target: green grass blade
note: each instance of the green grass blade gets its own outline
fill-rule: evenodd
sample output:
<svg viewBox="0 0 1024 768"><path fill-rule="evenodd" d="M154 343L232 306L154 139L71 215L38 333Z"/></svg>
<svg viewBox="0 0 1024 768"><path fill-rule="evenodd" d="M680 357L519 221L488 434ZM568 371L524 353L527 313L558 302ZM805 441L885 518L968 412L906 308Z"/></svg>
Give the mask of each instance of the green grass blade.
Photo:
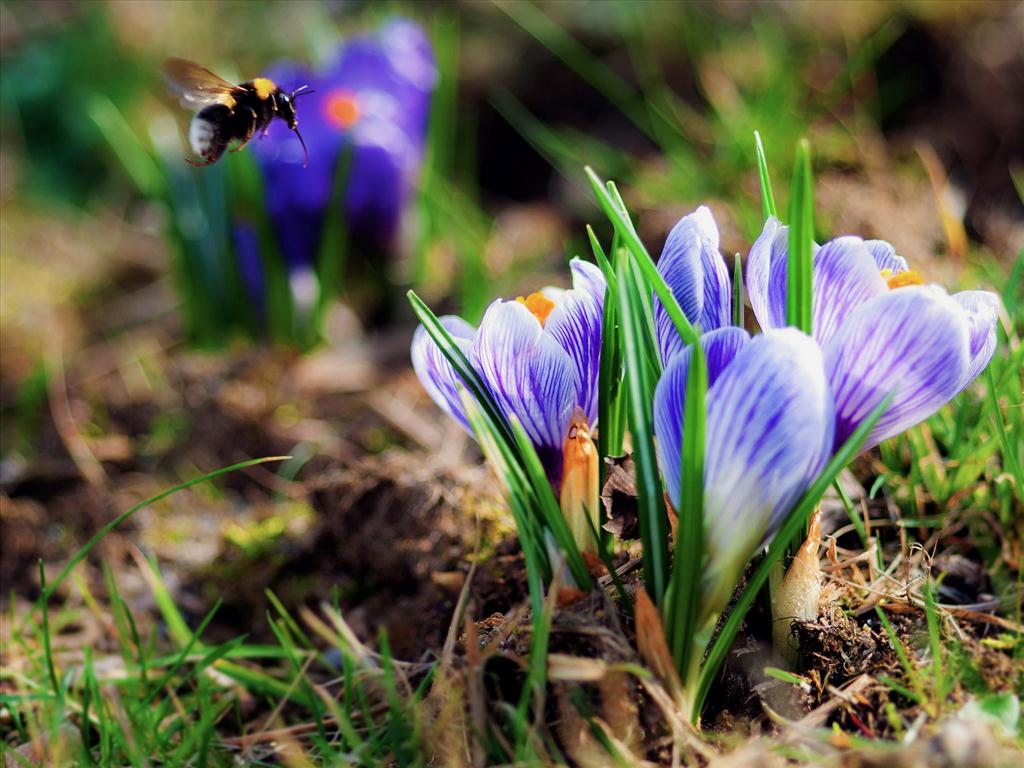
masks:
<svg viewBox="0 0 1024 768"><path fill-rule="evenodd" d="M708 375L706 361L701 344L692 345L686 386L680 472L681 504L677 512L678 524L671 578L671 601L667 602L667 621L666 632L676 666L685 681L694 649L694 638L698 630L704 543L704 462L706 431L706 410L705 403Z"/></svg>
<svg viewBox="0 0 1024 768"><path fill-rule="evenodd" d="M603 480L605 472L604 459L609 456L617 456L622 454L623 450L625 426L620 418L621 410L620 404L623 378L622 354L618 315L614 292L609 284L604 303L598 394L599 398L598 437L598 451L601 462L601 475Z"/></svg>
<svg viewBox="0 0 1024 768"><path fill-rule="evenodd" d="M194 647L200 642L200 638L220 607L222 602L219 598L201 622L199 626L189 639L188 643L182 648L177 657L161 678L154 684L143 703L144 706L148 706L170 681L185 662Z"/></svg>
<svg viewBox="0 0 1024 768"><path fill-rule="evenodd" d="M108 533L140 510L180 491L223 475L268 462L282 461L292 457L285 456L273 456L243 461L208 473L181 483L157 494L137 504L105 525L75 554L61 571L57 578L46 587L26 617L26 621L42 607L77 564L83 560Z"/></svg>
<svg viewBox="0 0 1024 768"><path fill-rule="evenodd" d="M787 324L798 328L810 335L812 331L812 280L814 235L812 174L809 142L803 138L798 145L795 164L791 200L787 271Z"/></svg>
<svg viewBox="0 0 1024 768"><path fill-rule="evenodd" d="M610 194L600 179L591 168L586 167L585 172L601 208L611 221L626 248L630 251L645 280L657 295L673 322L679 334L687 344L694 344L698 337L697 331L684 314L675 297L659 272L653 260L638 236L634 228L617 199Z"/></svg>
<svg viewBox="0 0 1024 768"><path fill-rule="evenodd" d="M864 421L835 454L823 471L790 512L768 548L768 552L754 570L744 590L734 605L710 648L700 672L695 707L691 715L694 722L699 716L699 712L748 610L766 582L773 565L783 554L801 529L810 513L839 473L856 455L860 446L878 420L888 408L892 398L891 394L874 408Z"/></svg>
<svg viewBox="0 0 1024 768"><path fill-rule="evenodd" d="M993 408L993 415L1002 451L1004 464L1013 476L1015 486L1014 491L1018 500L1024 505L1024 472L1014 446L1009 437L998 395L998 390L991 364L986 369L986 379Z"/></svg>
<svg viewBox="0 0 1024 768"><path fill-rule="evenodd" d="M539 7L532 3L514 2L501 2L496 6L579 75L586 82L605 96L642 131L656 142L658 137L650 124L644 101L630 84L571 35L563 26L552 19Z"/></svg>
<svg viewBox="0 0 1024 768"><path fill-rule="evenodd" d="M744 328L745 320L744 282L741 256L737 252L734 262L733 291L733 325L739 328Z"/></svg>
<svg viewBox="0 0 1024 768"><path fill-rule="evenodd" d="M777 210L771 185L766 157L759 132L755 131L754 136L761 195L762 213L765 220L770 216L777 217Z"/></svg>
<svg viewBox="0 0 1024 768"><path fill-rule="evenodd" d="M520 422L513 417L511 424L519 452L523 460L522 465L543 518L565 556L567 565L578 587L585 590L593 587L593 583L581 554L569 528L544 469L530 440Z"/></svg>
<svg viewBox="0 0 1024 768"><path fill-rule="evenodd" d="M539 616L544 600L544 583L551 578L551 569L542 539L543 533L534 515L529 492L526 487L526 482L502 438L478 404L467 394L463 399L467 418L486 458L504 485L508 502L514 517L527 571L528 588L532 610Z"/></svg>
<svg viewBox="0 0 1024 768"><path fill-rule="evenodd" d="M460 378L467 389L491 421L498 429L504 441L509 445L515 445L515 439L507 421L484 382L448 332L429 308L411 289L407 295L414 312L421 323Z"/></svg>
<svg viewBox="0 0 1024 768"><path fill-rule="evenodd" d="M105 94L97 92L90 97L86 106L86 111L140 193L147 198L160 197L166 194L166 180L152 151L144 145L116 105Z"/></svg>
<svg viewBox="0 0 1024 768"><path fill-rule="evenodd" d="M596 262L602 271L609 289L614 294L615 291L616 277L614 268L609 260L592 227L588 224L586 228L588 236Z"/></svg>
<svg viewBox="0 0 1024 768"><path fill-rule="evenodd" d="M657 605L662 604L668 581L668 522L653 441L653 421L651 407L654 384L644 357L642 336L644 325L638 315L640 305L635 296L637 289L631 278L628 264L618 264L618 310L622 326L622 344L627 373L626 379L627 413L633 441L633 456L637 474L637 482L639 521L643 545L645 585Z"/></svg>

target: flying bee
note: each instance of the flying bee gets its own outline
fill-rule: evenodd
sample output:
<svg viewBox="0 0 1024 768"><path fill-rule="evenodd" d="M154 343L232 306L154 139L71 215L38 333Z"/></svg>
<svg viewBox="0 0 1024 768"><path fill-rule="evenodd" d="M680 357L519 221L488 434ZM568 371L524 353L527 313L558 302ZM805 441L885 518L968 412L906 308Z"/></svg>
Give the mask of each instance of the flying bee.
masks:
<svg viewBox="0 0 1024 768"><path fill-rule="evenodd" d="M304 168L308 160L308 151L299 131L294 99L299 95L313 93L306 85L287 93L270 79L260 76L236 86L193 62L177 58L170 58L165 61L164 67L169 85L180 97L183 105L197 111L190 124L189 141L192 149L204 162L186 159L189 164L198 167L209 165L218 161L233 141L240 142L231 151L241 150L258 131L266 135L272 120L276 117L284 120L300 141L304 154Z"/></svg>

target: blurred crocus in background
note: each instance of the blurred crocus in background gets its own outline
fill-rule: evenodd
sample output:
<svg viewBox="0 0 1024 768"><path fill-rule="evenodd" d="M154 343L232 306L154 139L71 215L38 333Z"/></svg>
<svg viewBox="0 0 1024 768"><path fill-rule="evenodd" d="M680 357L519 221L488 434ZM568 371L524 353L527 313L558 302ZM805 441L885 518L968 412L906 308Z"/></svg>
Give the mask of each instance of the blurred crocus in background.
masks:
<svg viewBox="0 0 1024 768"><path fill-rule="evenodd" d="M297 96L299 126L309 150L308 167L301 144L284 123L272 122L266 137L252 143L264 184L266 206L298 307L316 298L318 258L341 260L343 253L321 252L335 245L324 240L325 227L334 216L343 220L344 247L354 247L384 257L397 247L402 216L414 188L424 154L432 93L437 83L438 73L429 39L421 27L406 19L393 19L376 32L344 40L327 64L315 72L294 63L278 63L266 73L287 91L308 85L312 93Z"/></svg>
<svg viewBox="0 0 1024 768"><path fill-rule="evenodd" d="M575 258L570 263L573 279L572 289L548 288L511 301L497 299L487 310L477 330L457 316L439 318L480 375L505 416L518 418L533 444L558 497L574 538L582 551L596 552L597 544L592 531L597 529L599 462L591 432L596 426L605 279L598 267ZM460 393L463 384L422 325L414 335L411 352L413 366L422 384L435 402L470 432Z"/></svg>

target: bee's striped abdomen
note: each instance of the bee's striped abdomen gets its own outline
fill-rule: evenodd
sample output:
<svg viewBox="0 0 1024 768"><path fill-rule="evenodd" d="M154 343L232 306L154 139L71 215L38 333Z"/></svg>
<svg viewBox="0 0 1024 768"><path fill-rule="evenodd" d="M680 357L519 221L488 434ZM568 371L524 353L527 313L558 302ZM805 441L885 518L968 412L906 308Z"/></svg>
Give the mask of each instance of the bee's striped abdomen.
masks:
<svg viewBox="0 0 1024 768"><path fill-rule="evenodd" d="M191 122L189 132L189 140L192 150L206 161L212 163L219 159L225 151L230 141L230 133L228 129L233 117L232 109L223 104L215 104L206 107L194 116Z"/></svg>

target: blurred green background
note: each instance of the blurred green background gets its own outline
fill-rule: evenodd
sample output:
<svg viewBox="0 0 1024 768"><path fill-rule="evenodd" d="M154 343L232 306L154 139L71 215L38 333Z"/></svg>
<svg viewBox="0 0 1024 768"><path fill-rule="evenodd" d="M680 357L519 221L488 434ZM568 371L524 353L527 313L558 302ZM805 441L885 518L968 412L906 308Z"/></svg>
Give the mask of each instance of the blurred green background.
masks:
<svg viewBox="0 0 1024 768"><path fill-rule="evenodd" d="M588 252L583 223L607 233L581 173L584 163L618 182L653 252L677 217L706 202L715 212L726 253L745 253L761 224L752 132L761 131L777 189L786 189L794 143L806 134L814 147L818 236L851 233L890 240L930 281L995 288L1007 296L1018 290L1024 222L1020 193L1024 154L1024 30L1021 4L996 2L674 3L648 2L17 2L1 2L0 299L5 486L13 494L34 462L74 452L52 414L54 374L89 360L92 379L138 365L150 399L142 427L121 424L103 409L70 414L89 446L111 430L127 433L135 451L184 439L160 404L162 387L177 397L180 383L148 358L152 350L205 349L211 355L267 343L316 350L376 349L372 365L403 371L411 322L404 291L412 286L439 311L458 311L475 320L492 297L525 292L561 274L566 257ZM252 78L280 59L316 67L343 40L377 29L398 16L418 22L431 39L438 71L422 162L397 246L382 252L346 242L343 223L333 227L320 261L339 273L309 335L294 337L258 326L240 289L227 298L194 290L214 281L186 257L196 247L179 237L186 213L166 179L188 180L196 214L216 219L209 206L259 200L252 146L210 168L192 169L158 147L162 140L180 147L191 116L164 87L160 64L167 55L193 59L230 79ZM289 297L268 290L272 305Z"/></svg>

